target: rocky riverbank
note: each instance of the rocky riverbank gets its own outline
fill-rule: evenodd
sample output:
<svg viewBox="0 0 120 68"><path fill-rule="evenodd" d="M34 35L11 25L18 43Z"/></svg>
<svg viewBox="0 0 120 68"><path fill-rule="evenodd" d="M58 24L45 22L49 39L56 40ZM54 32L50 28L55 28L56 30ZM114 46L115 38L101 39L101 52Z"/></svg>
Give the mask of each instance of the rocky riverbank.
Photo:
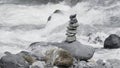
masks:
<svg viewBox="0 0 120 68"><path fill-rule="evenodd" d="M81 57L80 56L87 57L90 55L88 54L89 55L85 54L87 55L82 54L82 51L84 54L86 50L87 49L83 49L83 51L81 46L81 48L77 48L81 51L80 53L79 51L79 59L76 58L78 57L74 57L74 54L70 54L72 53L68 51L63 48L61 48L59 47L61 43L52 43L48 42L50 43L44 42L36 42L38 43L34 43L30 45L28 51L21 51L21 52L16 54L12 54L9 52L5 52L5 56L3 56L0 60L0 67L3 68L120 68L120 60L116 59L110 59L104 60L100 59L96 61L93 59L89 58L87 61ZM76 50L78 49L73 49ZM75 53L77 52L72 52ZM108 57L110 56L105 56Z"/></svg>

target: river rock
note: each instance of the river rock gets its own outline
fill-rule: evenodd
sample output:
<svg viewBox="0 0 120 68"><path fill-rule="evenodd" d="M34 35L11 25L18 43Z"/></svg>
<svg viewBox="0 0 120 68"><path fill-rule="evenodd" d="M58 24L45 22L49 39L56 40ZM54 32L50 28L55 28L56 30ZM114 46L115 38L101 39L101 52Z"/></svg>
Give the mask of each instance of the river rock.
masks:
<svg viewBox="0 0 120 68"><path fill-rule="evenodd" d="M25 51L22 51L16 55L23 57L30 65L36 61L37 59L37 57L33 55L29 52Z"/></svg>
<svg viewBox="0 0 120 68"><path fill-rule="evenodd" d="M45 68L45 62L41 61L37 61L33 63L30 67L31 68Z"/></svg>
<svg viewBox="0 0 120 68"><path fill-rule="evenodd" d="M0 60L1 62L0 63L3 65L0 67L5 68L29 68L29 64L26 62L24 58L15 54L12 54L8 52L5 52L6 55L1 58Z"/></svg>
<svg viewBox="0 0 120 68"><path fill-rule="evenodd" d="M120 60L118 59L108 59L107 62L109 62L112 67L110 68L120 68Z"/></svg>
<svg viewBox="0 0 120 68"><path fill-rule="evenodd" d="M102 62L104 61L100 59L96 61L97 65L97 68L107 68L105 66L105 62Z"/></svg>
<svg viewBox="0 0 120 68"><path fill-rule="evenodd" d="M67 30L68 33L71 33L76 34L78 32L75 30Z"/></svg>
<svg viewBox="0 0 120 68"><path fill-rule="evenodd" d="M66 38L66 42L70 43L74 41L76 41L76 36L72 36L71 38L71 36L67 36Z"/></svg>
<svg viewBox="0 0 120 68"><path fill-rule="evenodd" d="M91 59L94 54L95 50L93 47L81 44L79 41L76 41L71 43L63 42L61 44L60 43L58 47L60 47L66 50L72 54L72 56L79 60L83 60L87 61L87 60Z"/></svg>
<svg viewBox="0 0 120 68"><path fill-rule="evenodd" d="M45 54L47 50L54 48L59 48L55 46L53 46L49 43L45 42L35 42L33 43L29 46L29 49L32 55L34 56L39 60L43 60L44 62L45 58L44 59L45 55Z"/></svg>
<svg viewBox="0 0 120 68"><path fill-rule="evenodd" d="M71 22L69 25L69 27L76 28L80 25L78 23L73 23L73 22L77 22L77 21L75 21L76 19L72 21L70 21ZM72 24L71 23L72 23Z"/></svg>
<svg viewBox="0 0 120 68"><path fill-rule="evenodd" d="M54 48L56 49L51 49L46 52L46 63L57 66L61 66L70 67L73 63L73 58L69 52L63 49L59 48Z"/></svg>
<svg viewBox="0 0 120 68"><path fill-rule="evenodd" d="M104 48L111 48L109 49L116 48L120 48L120 37L118 35L112 34L110 36L105 39L104 44Z"/></svg>
<svg viewBox="0 0 120 68"><path fill-rule="evenodd" d="M78 68L88 68L87 62L85 61L80 61L78 64Z"/></svg>

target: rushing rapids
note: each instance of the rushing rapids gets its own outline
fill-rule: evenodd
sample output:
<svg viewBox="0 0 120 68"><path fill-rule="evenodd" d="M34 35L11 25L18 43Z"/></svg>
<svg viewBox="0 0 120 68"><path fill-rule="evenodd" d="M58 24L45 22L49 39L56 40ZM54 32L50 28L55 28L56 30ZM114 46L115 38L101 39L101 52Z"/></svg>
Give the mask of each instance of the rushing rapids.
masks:
<svg viewBox="0 0 120 68"><path fill-rule="evenodd" d="M114 50L105 50L100 48L103 47L103 42L108 35L112 33L118 34L119 36L120 32L120 27L119 29L120 23L119 25L120 19L120 15L119 17L120 11L120 4L119 0L74 0L64 0L66 1L60 0L48 0L50 1L44 0L26 0L26 2L22 2L25 0L0 0L0 46L0 55L3 55L3 52L8 51L13 52L11 53L16 53L22 50L26 50L31 43L33 42L46 41L51 42L49 41L56 42L60 42L64 40L65 40L66 27L68 23L70 15L75 13L77 16L78 22L80 25L78 29L77 40L79 40L82 44L86 44L94 47L98 49L98 50L93 57L93 59L99 59L97 58L106 59L108 58L103 57L109 54L109 58L118 58L114 56L118 56L119 57L120 55L116 54L120 51L120 49ZM49 22L46 21L49 19L47 18L51 16L51 18ZM61 12L58 12L54 13L55 10L59 10ZM97 38L97 42L96 40Z"/></svg>

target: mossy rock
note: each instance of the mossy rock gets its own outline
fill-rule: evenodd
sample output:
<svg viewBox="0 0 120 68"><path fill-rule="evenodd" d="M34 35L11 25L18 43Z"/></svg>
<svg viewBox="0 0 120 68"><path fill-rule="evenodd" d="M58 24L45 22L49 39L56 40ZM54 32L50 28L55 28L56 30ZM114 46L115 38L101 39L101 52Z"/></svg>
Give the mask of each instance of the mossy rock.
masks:
<svg viewBox="0 0 120 68"><path fill-rule="evenodd" d="M34 58L30 56L26 56L28 55L22 57L30 64L30 65L36 61L35 58Z"/></svg>

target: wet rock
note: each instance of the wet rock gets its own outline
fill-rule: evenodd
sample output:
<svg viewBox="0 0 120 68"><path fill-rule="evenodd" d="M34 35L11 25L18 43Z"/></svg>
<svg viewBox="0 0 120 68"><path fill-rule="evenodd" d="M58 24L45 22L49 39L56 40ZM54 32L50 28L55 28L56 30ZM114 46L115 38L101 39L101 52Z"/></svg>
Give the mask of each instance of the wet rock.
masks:
<svg viewBox="0 0 120 68"><path fill-rule="evenodd" d="M52 13L56 14L54 13L62 13L62 11L58 9L57 9Z"/></svg>
<svg viewBox="0 0 120 68"><path fill-rule="evenodd" d="M67 36L72 37L76 35L76 33L66 33L66 35L69 35Z"/></svg>
<svg viewBox="0 0 120 68"><path fill-rule="evenodd" d="M80 61L78 64L78 68L88 68L90 66L88 66L86 61Z"/></svg>
<svg viewBox="0 0 120 68"><path fill-rule="evenodd" d="M120 37L118 35L112 34L107 38L105 39L104 44L104 48L111 48L109 49L116 48L120 48Z"/></svg>
<svg viewBox="0 0 120 68"><path fill-rule="evenodd" d="M97 68L97 64L92 62L88 62L90 63L87 63L88 67L89 68Z"/></svg>
<svg viewBox="0 0 120 68"><path fill-rule="evenodd" d="M29 51L30 49L31 54L37 58L37 60L38 60L42 61L40 60L44 61L46 59L44 58L45 56L46 51L53 48L58 48L56 46L52 46L51 43L43 42L34 42L36 43L32 43L29 47Z"/></svg>
<svg viewBox="0 0 120 68"><path fill-rule="evenodd" d="M108 62L105 63L105 68L113 68L113 66Z"/></svg>
<svg viewBox="0 0 120 68"><path fill-rule="evenodd" d="M97 68L105 68L105 62L104 64L103 60L100 59L96 61L97 64Z"/></svg>
<svg viewBox="0 0 120 68"><path fill-rule="evenodd" d="M31 52L22 51L16 55L23 57L30 65L35 62L37 58L30 53Z"/></svg>
<svg viewBox="0 0 120 68"><path fill-rule="evenodd" d="M65 50L60 48L55 48L57 49L51 49L46 52L46 63L51 64L49 65L54 65L59 67L63 66L66 67L70 67L73 63L73 58L70 53Z"/></svg>
<svg viewBox="0 0 120 68"><path fill-rule="evenodd" d="M66 39L66 42L70 43L74 41L76 41L76 37L74 36L70 37L72 36L68 36Z"/></svg>
<svg viewBox="0 0 120 68"><path fill-rule="evenodd" d="M91 59L94 54L95 50L93 47L81 44L79 41L76 41L71 43L63 42L61 44L60 43L58 47L60 47L66 50L72 54L72 56L79 60L83 60L86 61L90 59Z"/></svg>
<svg viewBox="0 0 120 68"><path fill-rule="evenodd" d="M67 33L76 34L78 32L75 30L67 30ZM69 35L68 34L68 36L69 36Z"/></svg>
<svg viewBox="0 0 120 68"><path fill-rule="evenodd" d="M45 62L41 61L37 61L33 63L30 67L31 68L45 68Z"/></svg>
<svg viewBox="0 0 120 68"><path fill-rule="evenodd" d="M112 67L113 68L120 68L120 60L116 59L108 59L107 62L109 62Z"/></svg>
<svg viewBox="0 0 120 68"><path fill-rule="evenodd" d="M5 68L29 68L29 64L26 62L24 58L15 54L12 54L8 52L4 53L7 54L0 59L2 66L0 67Z"/></svg>
<svg viewBox="0 0 120 68"><path fill-rule="evenodd" d="M63 12L61 10L57 9L48 17L47 22L51 21L52 18L54 14L63 14Z"/></svg>

